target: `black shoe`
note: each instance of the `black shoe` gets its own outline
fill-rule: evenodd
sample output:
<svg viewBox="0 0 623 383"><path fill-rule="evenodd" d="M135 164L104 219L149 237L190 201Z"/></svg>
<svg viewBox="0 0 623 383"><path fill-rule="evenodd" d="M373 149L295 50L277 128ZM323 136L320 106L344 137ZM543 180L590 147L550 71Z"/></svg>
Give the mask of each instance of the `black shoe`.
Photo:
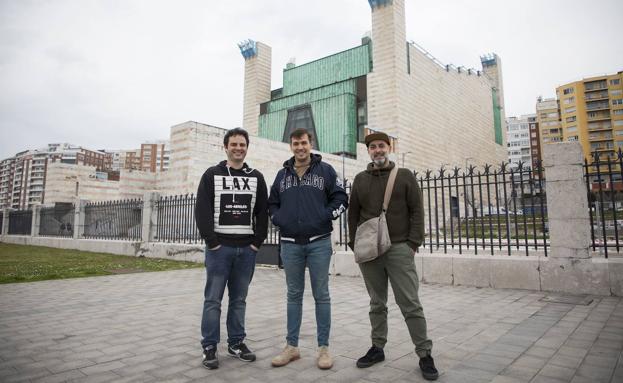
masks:
<svg viewBox="0 0 623 383"><path fill-rule="evenodd" d="M203 359L202 363L205 368L210 369L216 369L219 367L218 354L216 344L211 346L207 346L203 351Z"/></svg>
<svg viewBox="0 0 623 383"><path fill-rule="evenodd" d="M235 357L243 361L251 362L256 360L256 356L243 342L239 342L241 343L233 344L228 346L228 352L230 356Z"/></svg>
<svg viewBox="0 0 623 383"><path fill-rule="evenodd" d="M365 356L358 359L356 365L360 368L366 368L371 366L377 363L385 360L384 352L382 348L377 347L373 345L368 351Z"/></svg>
<svg viewBox="0 0 623 383"><path fill-rule="evenodd" d="M429 355L420 359L419 364L423 377L427 380L436 380L439 376L438 370L436 369L433 358Z"/></svg>

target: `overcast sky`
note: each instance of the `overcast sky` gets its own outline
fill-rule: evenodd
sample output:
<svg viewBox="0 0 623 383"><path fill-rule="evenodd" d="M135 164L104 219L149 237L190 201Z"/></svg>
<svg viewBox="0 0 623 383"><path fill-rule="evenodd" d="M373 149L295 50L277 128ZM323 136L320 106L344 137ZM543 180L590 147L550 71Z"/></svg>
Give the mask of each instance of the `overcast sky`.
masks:
<svg viewBox="0 0 623 383"><path fill-rule="evenodd" d="M188 1L78 0L56 1L0 0L0 159L53 142L68 142L94 149L131 149L148 140L167 139L171 125L193 120L225 128L241 126L244 64L236 43L248 37L272 46L272 89L282 85L281 70L292 56L301 64L360 44L360 37L371 28L370 8L366 0L252 0L226 1L204 0ZM589 77L623 70L623 47L621 32L623 0L518 0L444 1L406 0L407 39L415 41L444 63L480 69L480 55L493 51L501 56L507 116L533 113L536 96L553 97L557 85Z"/></svg>

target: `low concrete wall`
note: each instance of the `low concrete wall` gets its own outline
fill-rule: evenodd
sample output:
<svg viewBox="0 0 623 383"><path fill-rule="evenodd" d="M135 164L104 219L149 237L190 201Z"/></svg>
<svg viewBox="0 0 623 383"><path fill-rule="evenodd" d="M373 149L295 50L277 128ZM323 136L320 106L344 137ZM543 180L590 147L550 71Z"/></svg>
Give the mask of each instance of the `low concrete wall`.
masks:
<svg viewBox="0 0 623 383"><path fill-rule="evenodd" d="M623 296L623 258L614 257L607 259L599 257L597 253L593 253L591 258L583 259L566 259L546 257L541 252L531 252L530 256L517 254L507 255L472 255L449 251L449 253L415 253L415 261L420 281L428 283L498 288L509 288L582 294ZM134 256L169 259L204 263L204 245L176 244L87 239L2 235L0 241L7 243L41 246ZM332 259L331 274L354 277L362 277L359 268L354 259L353 252L337 250Z"/></svg>
<svg viewBox="0 0 623 383"><path fill-rule="evenodd" d="M415 253L415 261L420 281L428 283L498 288L509 288L582 294L623 296L623 258L614 257L607 259L599 257L594 253L592 258L574 260L546 257L541 253L537 252L530 256L520 255L481 255L450 253ZM333 259L332 274L348 276L362 276L351 252L337 251Z"/></svg>
<svg viewBox="0 0 623 383"><path fill-rule="evenodd" d="M204 263L204 246L199 245L157 243L145 243L138 241L107 240L99 239L84 239L76 240L71 238L39 237L9 235L0 237L1 242L26 245L43 246L66 249L72 249L84 251L106 253L130 256L135 256L155 258L169 259L181 261L190 261L200 263Z"/></svg>

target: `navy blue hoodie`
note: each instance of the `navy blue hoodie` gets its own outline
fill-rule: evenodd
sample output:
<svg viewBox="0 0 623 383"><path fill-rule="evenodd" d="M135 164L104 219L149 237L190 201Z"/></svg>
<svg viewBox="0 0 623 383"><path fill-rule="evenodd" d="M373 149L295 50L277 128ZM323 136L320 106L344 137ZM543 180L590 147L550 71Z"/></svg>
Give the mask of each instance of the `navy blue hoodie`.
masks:
<svg viewBox="0 0 623 383"><path fill-rule="evenodd" d="M322 157L317 154L311 154L311 161L309 167L303 176L299 178L294 168L294 157L284 162L283 167L277 174L273 183L268 201L269 211L273 224L279 227L282 237L295 239L296 243L304 244L316 237L323 236L332 232L332 220L337 219L346 209L348 205L348 198L342 184L332 166L321 161Z"/></svg>

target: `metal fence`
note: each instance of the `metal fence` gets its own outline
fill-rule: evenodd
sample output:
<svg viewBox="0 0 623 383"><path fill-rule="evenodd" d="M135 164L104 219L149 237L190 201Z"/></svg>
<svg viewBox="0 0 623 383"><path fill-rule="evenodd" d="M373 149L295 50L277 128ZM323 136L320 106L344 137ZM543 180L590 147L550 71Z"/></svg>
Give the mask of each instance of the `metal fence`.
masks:
<svg viewBox="0 0 623 383"><path fill-rule="evenodd" d="M142 222L142 210L143 204L142 199L129 199L125 200L110 201L87 203L85 207L85 216L84 237L96 239L135 240L141 240Z"/></svg>
<svg viewBox="0 0 623 383"><path fill-rule="evenodd" d="M604 256L608 259L608 254L613 251L620 252L623 245L620 237L623 233L623 154L620 148L615 156L609 156L603 160L596 152L590 164L586 158L584 165L584 175L589 204L592 247L594 251L603 251Z"/></svg>
<svg viewBox="0 0 623 383"><path fill-rule="evenodd" d="M196 225L194 211L197 197L192 194L168 196L160 197L156 204L157 214L157 226L154 239L161 242L180 243L198 243L202 240Z"/></svg>
<svg viewBox="0 0 623 383"><path fill-rule="evenodd" d="M32 227L32 210L18 210L14 211L9 211L9 221L8 234L19 235L30 235Z"/></svg>
<svg viewBox="0 0 623 383"><path fill-rule="evenodd" d="M42 207L40 210L39 235L44 236L73 237L74 227L74 205L71 203L57 203L52 207Z"/></svg>
<svg viewBox="0 0 623 383"><path fill-rule="evenodd" d="M542 250L547 257L549 242L545 188L540 163L536 170L520 162L516 168L509 168L508 163L503 163L495 170L489 165L485 165L482 170L470 165L464 173L457 167L448 172L442 167L435 175L431 170L418 177L423 196L425 209L428 213L426 219L426 237L423 247L431 252L442 248L445 253L449 248L458 249L459 253L469 251L494 254L495 250L509 254L514 250L529 254L530 249Z"/></svg>
<svg viewBox="0 0 623 383"><path fill-rule="evenodd" d="M450 248L460 252L486 253L503 252L509 255L516 250L529 255L530 250L542 250L547 257L549 243L546 198L541 166L534 170L522 163L511 169L506 162L496 169L487 164L480 170L473 166L464 171L457 167L450 170L443 168L436 172L429 170L422 174L414 173L421 189L425 214L425 238L421 251L442 250L445 254ZM348 231L345 217L340 217L339 232L339 242L346 249L348 238ZM346 191L350 194L350 184Z"/></svg>
<svg viewBox="0 0 623 383"><path fill-rule="evenodd" d="M196 243L203 242L196 225L195 214L196 196L192 194L185 195L163 196L158 201L156 205L157 213L157 226L154 241L174 243ZM269 221L268 234L265 244L279 244L279 233L278 228L274 226Z"/></svg>

